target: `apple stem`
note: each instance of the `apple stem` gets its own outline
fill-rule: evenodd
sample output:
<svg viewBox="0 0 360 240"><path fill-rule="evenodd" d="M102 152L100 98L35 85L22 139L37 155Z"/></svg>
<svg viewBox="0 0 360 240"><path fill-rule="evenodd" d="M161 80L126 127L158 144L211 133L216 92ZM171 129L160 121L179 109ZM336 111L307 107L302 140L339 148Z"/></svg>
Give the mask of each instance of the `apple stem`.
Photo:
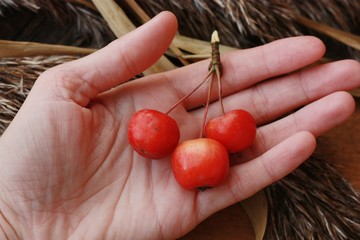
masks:
<svg viewBox="0 0 360 240"><path fill-rule="evenodd" d="M225 113L223 101L222 94L222 87L221 76L220 76L221 74L218 66L216 64L215 68L216 76L217 76L218 88L218 95L221 108L222 114L224 115Z"/></svg>
<svg viewBox="0 0 360 240"><path fill-rule="evenodd" d="M202 126L201 124L200 138L204 137L204 134L206 123L208 113L208 109L209 109L211 95L213 82L214 76L215 75L212 75L209 85L208 89L207 102L206 101L205 111L203 117ZM211 71L210 73L212 73Z"/></svg>
<svg viewBox="0 0 360 240"><path fill-rule="evenodd" d="M211 37L211 49L212 47L211 56L211 60L210 64L208 68L209 72L207 76L190 92L183 97L175 104L164 114L168 114L185 100L189 97L205 83L211 75L211 79L209 84L206 105L201 128L200 133L200 138L202 138L204 134L206 123L209 108L211 97L213 81L216 74L218 86L218 96L221 108L221 111L224 116L225 113L222 94L222 89L221 76L223 67L220 58L220 48L219 50L220 40L217 31L214 31Z"/></svg>
<svg viewBox="0 0 360 240"><path fill-rule="evenodd" d="M193 90L183 97L175 104L165 113L167 115L168 114L184 101L186 99L189 97L205 83L211 75L212 73L213 72L209 72L209 73L203 80L203 81L198 84Z"/></svg>
<svg viewBox="0 0 360 240"><path fill-rule="evenodd" d="M224 115L225 113L224 106L222 98L222 91L221 76L223 67L221 62L220 55L220 40L217 31L214 31L211 38L211 45L212 49L211 56L211 61L209 67L209 71L216 74L217 78L218 86L218 96L221 107L222 114Z"/></svg>

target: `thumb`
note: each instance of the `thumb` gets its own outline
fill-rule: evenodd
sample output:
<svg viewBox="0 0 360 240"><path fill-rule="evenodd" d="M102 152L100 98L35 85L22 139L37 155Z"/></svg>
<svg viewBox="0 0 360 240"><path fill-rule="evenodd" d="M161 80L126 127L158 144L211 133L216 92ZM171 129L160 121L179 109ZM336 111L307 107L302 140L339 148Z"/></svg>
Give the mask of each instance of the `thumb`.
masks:
<svg viewBox="0 0 360 240"><path fill-rule="evenodd" d="M82 106L86 106L92 98L101 93L110 89L144 71L159 59L169 46L177 30L177 21L175 16L169 12L162 12L145 24L126 35L112 42L105 47L83 58L53 68L41 75L37 82L37 85L46 84L47 91L53 96L66 98L75 102ZM44 97L44 91L40 91L43 93L36 95Z"/></svg>

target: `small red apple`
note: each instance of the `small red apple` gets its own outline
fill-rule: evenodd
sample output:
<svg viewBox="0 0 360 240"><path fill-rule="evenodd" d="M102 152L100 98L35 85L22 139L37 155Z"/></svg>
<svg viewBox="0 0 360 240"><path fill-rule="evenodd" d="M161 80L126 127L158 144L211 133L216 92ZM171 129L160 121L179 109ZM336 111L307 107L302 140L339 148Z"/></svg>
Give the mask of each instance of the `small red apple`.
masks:
<svg viewBox="0 0 360 240"><path fill-rule="evenodd" d="M256 123L254 119L250 113L244 110L232 110L221 116L213 119L209 120L205 128L205 133L206 137L217 140L224 145L229 153L233 153L242 151L250 146L253 142L255 138L256 134Z"/></svg>
<svg viewBox="0 0 360 240"><path fill-rule="evenodd" d="M136 152L145 157L153 159L159 159L163 158L168 155L170 155L177 145L179 141L180 136L180 132L177 124L175 120L167 115L158 111L154 110L145 109L139 111L134 114L130 121L128 128L128 139L130 144Z"/></svg>
<svg viewBox="0 0 360 240"><path fill-rule="evenodd" d="M171 163L172 169L176 180L183 188L191 190L198 189L202 190L207 188L219 186L227 177L229 170L229 158L228 153L222 144L215 140L207 138L199 138L197 139L187 140L178 145L174 151L172 156Z"/></svg>

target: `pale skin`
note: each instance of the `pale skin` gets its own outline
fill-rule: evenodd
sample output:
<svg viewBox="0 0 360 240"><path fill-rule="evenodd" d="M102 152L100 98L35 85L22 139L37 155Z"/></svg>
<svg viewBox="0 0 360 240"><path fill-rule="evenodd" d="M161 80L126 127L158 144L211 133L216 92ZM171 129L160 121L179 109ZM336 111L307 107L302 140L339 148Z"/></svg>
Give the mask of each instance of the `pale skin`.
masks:
<svg viewBox="0 0 360 240"><path fill-rule="evenodd" d="M316 145L315 138L349 118L354 110L354 99L345 91L360 86L360 64L350 59L298 70L322 58L325 50L323 43L314 37L300 37L284 39L256 48L229 53L222 56L224 71L222 76L225 111L240 108L245 109L252 113L259 127L255 143L232 166L227 181L218 187L201 192L184 190L176 182L171 172L170 157L159 160L145 159L132 150L127 141L127 125L134 111L149 108L165 112L176 102L206 76L209 60L204 61L171 71L150 76L120 85L155 62L166 50L177 29L176 19L171 13L163 12L145 25L89 56L48 70L40 76L18 114L0 139L0 239L175 239L187 233L211 214L248 197L291 172L312 154ZM206 101L206 91L202 88L170 114L180 125L181 141L199 136L203 111L201 107ZM210 118L221 114L218 103L212 103L209 112Z"/></svg>

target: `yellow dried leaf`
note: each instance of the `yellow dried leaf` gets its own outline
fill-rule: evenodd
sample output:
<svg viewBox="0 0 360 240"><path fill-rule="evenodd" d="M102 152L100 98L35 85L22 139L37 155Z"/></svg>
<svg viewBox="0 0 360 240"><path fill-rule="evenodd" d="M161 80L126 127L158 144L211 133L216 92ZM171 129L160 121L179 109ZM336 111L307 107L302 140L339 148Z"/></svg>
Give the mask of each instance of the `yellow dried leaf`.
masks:
<svg viewBox="0 0 360 240"><path fill-rule="evenodd" d="M258 240L262 240L265 234L267 222L268 210L268 205L266 197L264 192L262 191L261 191L249 198L244 200L240 203L246 212L251 222L254 229L255 235L255 239Z"/></svg>
<svg viewBox="0 0 360 240"><path fill-rule="evenodd" d="M133 30L136 28L135 26L126 15L125 13L115 1L111 0L93 0L93 2L97 8L108 24L110 28L117 37L120 37ZM166 57L162 56L154 65L144 72L145 75L154 73L167 71L176 68Z"/></svg>
<svg viewBox="0 0 360 240"><path fill-rule="evenodd" d="M96 51L96 49L84 48L68 46L51 44L47 44L32 42L12 41L4 40L0 40L0 57L24 57L40 55L86 55Z"/></svg>
<svg viewBox="0 0 360 240"><path fill-rule="evenodd" d="M205 41L200 40L179 35L176 35L173 41L174 44L179 48L191 53L198 55L210 55L211 53L210 43ZM220 45L220 51L222 54L228 52L232 51L237 50L236 48L228 47L229 46Z"/></svg>
<svg viewBox="0 0 360 240"><path fill-rule="evenodd" d="M150 18L142 8L133 0L125 0L125 1L128 5L137 15L140 19L142 23L144 23L150 20ZM187 65L190 63L182 57L183 55L183 54L177 46L173 43L171 43L169 47L172 53L172 56L176 57L183 65Z"/></svg>

